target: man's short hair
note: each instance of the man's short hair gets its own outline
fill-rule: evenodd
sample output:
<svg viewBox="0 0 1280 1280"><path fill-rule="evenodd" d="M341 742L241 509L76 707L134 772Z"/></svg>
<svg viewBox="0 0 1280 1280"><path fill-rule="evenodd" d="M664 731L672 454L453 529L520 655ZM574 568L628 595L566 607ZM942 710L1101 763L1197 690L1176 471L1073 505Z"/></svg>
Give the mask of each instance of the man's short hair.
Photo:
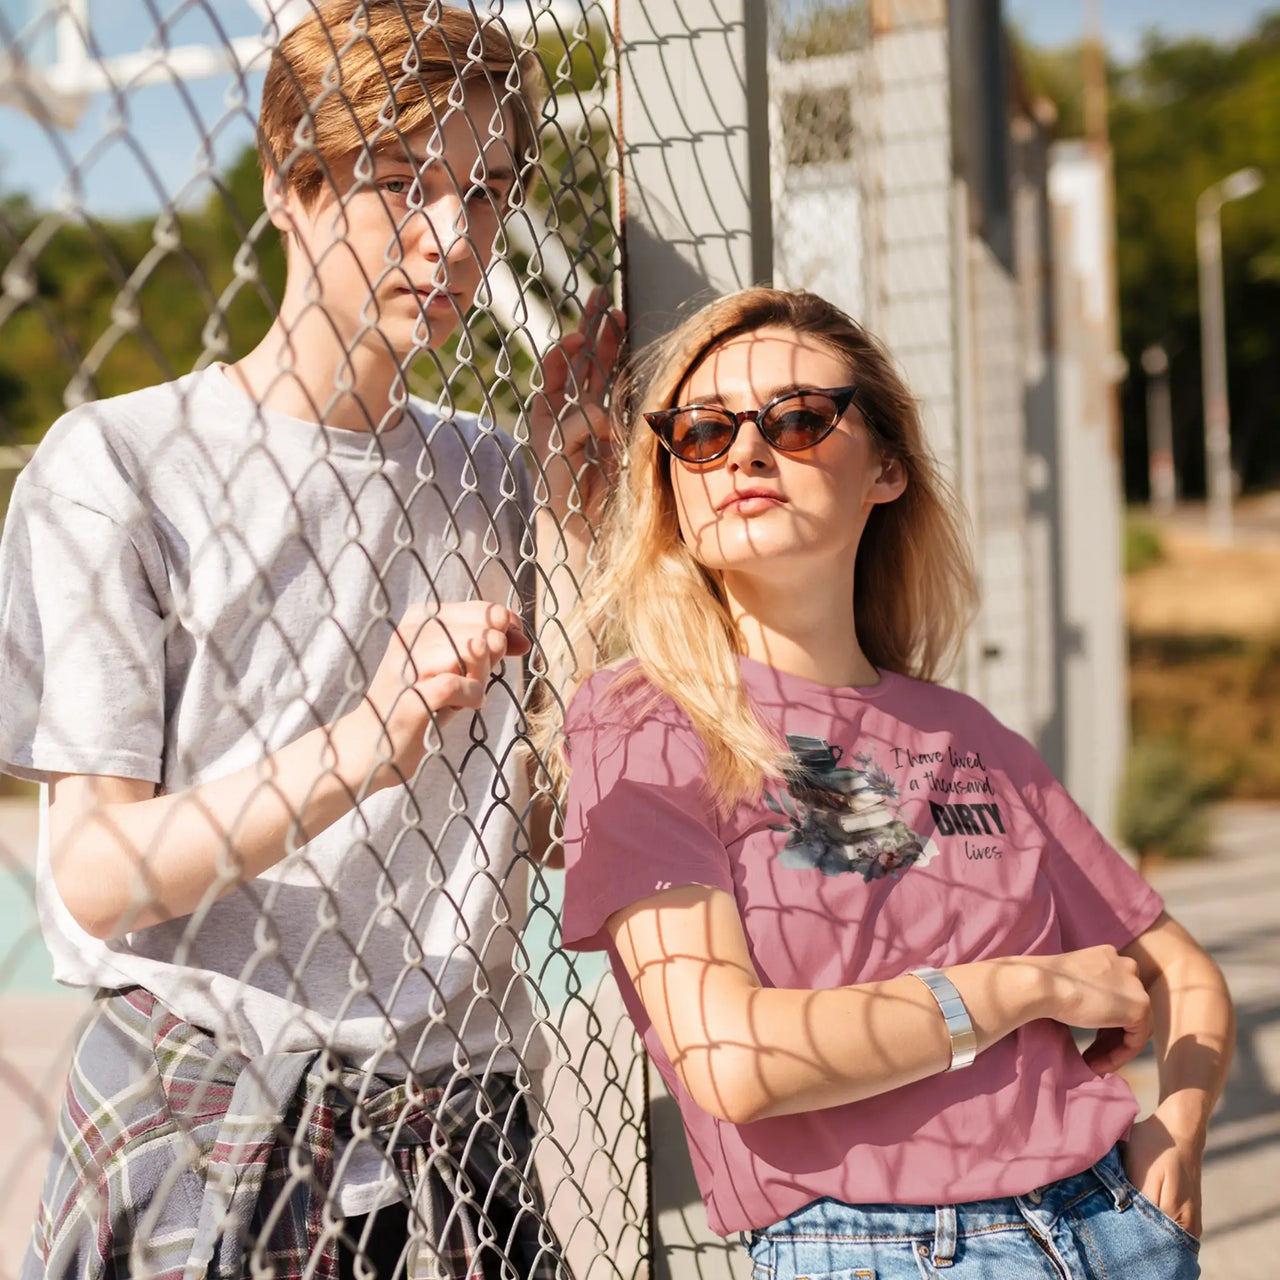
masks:
<svg viewBox="0 0 1280 1280"><path fill-rule="evenodd" d="M537 119L544 90L541 69L530 51L516 48L503 22L433 0L319 0L311 15L285 35L274 52L264 83L257 145L264 172L274 173L308 205L322 193L330 163L362 149L394 149L402 135L442 123L449 110L459 108L458 85L487 82L515 128L509 140L514 168L520 173L537 157ZM481 146L498 123L487 118L473 121ZM457 175L462 186L469 175Z"/></svg>

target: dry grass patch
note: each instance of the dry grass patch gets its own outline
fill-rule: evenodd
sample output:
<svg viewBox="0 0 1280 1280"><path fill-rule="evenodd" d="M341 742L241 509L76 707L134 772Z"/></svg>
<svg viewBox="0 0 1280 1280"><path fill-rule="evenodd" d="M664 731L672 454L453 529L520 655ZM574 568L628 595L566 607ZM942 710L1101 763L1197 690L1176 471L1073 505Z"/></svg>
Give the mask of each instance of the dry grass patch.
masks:
<svg viewBox="0 0 1280 1280"><path fill-rule="evenodd" d="M1130 693L1133 733L1136 742L1168 741L1179 748L1192 775L1204 781L1215 794L1244 799L1272 799L1280 797L1280 641L1245 641L1230 637L1158 637L1133 635L1130 653Z"/></svg>
<svg viewBox="0 0 1280 1280"><path fill-rule="evenodd" d="M1249 545L1223 548L1170 531L1161 532L1162 558L1126 578L1128 625L1136 635L1226 636L1261 641L1280 634L1280 546Z"/></svg>
<svg viewBox="0 0 1280 1280"><path fill-rule="evenodd" d="M1144 557L1144 567L1128 576L1126 586L1130 644L1130 689L1133 735L1137 747L1163 743L1179 751L1190 777L1203 782L1216 794L1246 799L1280 799L1280 542L1219 548L1202 536L1166 527L1157 529L1158 554Z"/></svg>

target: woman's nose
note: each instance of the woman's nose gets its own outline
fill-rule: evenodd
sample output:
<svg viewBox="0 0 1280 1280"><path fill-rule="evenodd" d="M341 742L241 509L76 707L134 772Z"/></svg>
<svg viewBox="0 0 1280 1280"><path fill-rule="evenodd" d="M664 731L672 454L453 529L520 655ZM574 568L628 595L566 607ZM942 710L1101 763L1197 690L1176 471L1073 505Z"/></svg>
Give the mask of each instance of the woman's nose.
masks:
<svg viewBox="0 0 1280 1280"><path fill-rule="evenodd" d="M748 419L741 422L735 437L726 456L726 467L731 471L754 469L765 469L773 464L773 454L771 448L760 432L754 419Z"/></svg>

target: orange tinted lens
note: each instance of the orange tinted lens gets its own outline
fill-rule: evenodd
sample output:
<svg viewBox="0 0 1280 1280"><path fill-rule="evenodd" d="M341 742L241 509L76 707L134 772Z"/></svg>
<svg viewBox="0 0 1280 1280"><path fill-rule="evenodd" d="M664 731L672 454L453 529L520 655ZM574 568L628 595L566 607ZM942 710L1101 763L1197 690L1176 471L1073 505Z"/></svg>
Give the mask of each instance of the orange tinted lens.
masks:
<svg viewBox="0 0 1280 1280"><path fill-rule="evenodd" d="M806 392L785 399L772 406L761 424L761 431L773 446L783 451L797 451L811 447L829 433L838 415L836 405L830 396L815 392Z"/></svg>
<svg viewBox="0 0 1280 1280"><path fill-rule="evenodd" d="M699 409L689 409L677 413L672 420L671 446L676 455L687 461L702 461L713 457L724 451L732 438L734 427L733 420L713 410Z"/></svg>

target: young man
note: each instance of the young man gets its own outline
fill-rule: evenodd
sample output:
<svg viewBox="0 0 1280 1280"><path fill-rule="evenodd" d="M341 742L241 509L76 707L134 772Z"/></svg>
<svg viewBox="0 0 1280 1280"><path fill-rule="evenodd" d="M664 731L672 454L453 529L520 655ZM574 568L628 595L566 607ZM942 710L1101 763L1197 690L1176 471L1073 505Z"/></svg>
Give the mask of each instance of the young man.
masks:
<svg viewBox="0 0 1280 1280"><path fill-rule="evenodd" d="M266 78L259 134L269 211L287 246L288 278L276 323L245 359L73 411L54 425L15 489L0 558L0 768L48 783L50 847L38 870L40 917L61 980L105 989L77 1049L26 1275L238 1275L267 1264L291 1274L349 1275L360 1254L379 1274L549 1276L557 1266L533 1171L524 1067L540 1065L540 1036L512 956L523 915L524 798L514 744L521 722L521 656L530 650L531 486L510 437L469 414L435 411L407 396L406 368L422 349L438 350L468 312L536 145L536 77L499 24L425 0L331 0L283 39ZM613 365L618 319L596 298L580 333L549 361L535 421L562 578L585 559L584 493L603 380L587 368Z"/></svg>

